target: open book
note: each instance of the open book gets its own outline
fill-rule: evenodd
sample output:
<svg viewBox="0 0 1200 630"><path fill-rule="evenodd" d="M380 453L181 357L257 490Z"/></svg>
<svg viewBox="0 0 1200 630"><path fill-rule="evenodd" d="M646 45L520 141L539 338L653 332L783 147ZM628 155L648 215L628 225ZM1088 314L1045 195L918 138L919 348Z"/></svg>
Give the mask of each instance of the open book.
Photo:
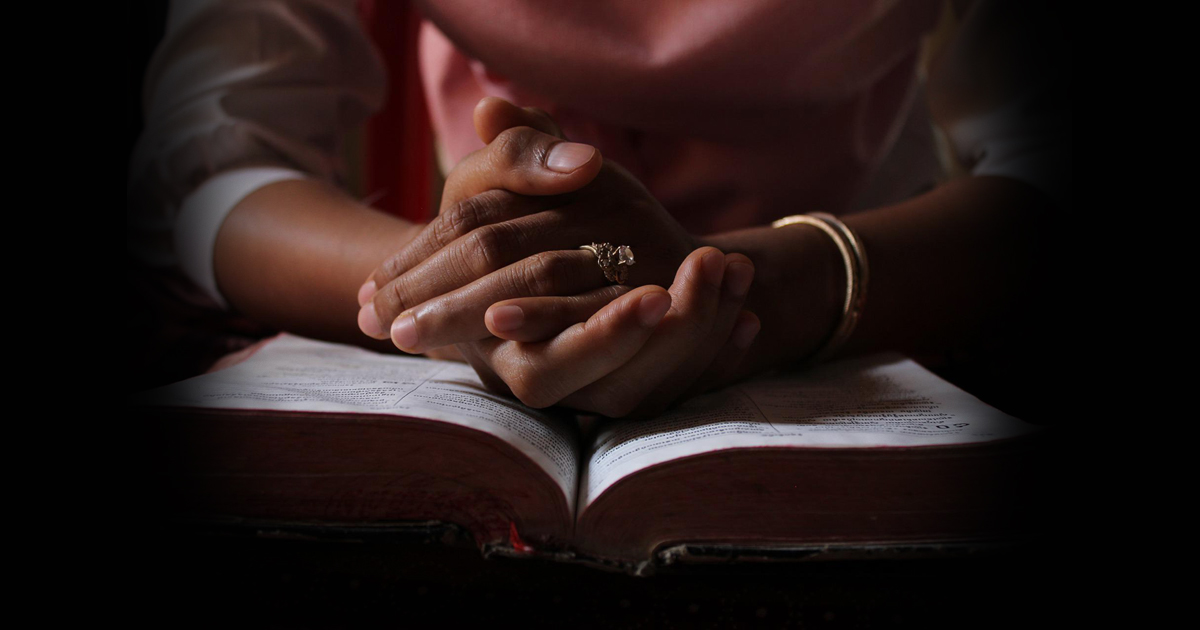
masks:
<svg viewBox="0 0 1200 630"><path fill-rule="evenodd" d="M996 410L902 357L890 355L838 362L805 373L769 376L699 397L655 419L584 422L566 413L538 411L487 391L469 365L376 353L282 334L258 346L232 366L142 394L136 399L140 412L186 436L187 511L192 515L345 526L438 521L464 526L486 550L567 558L641 570L696 548L743 550L742 556L769 556L772 550L868 548L997 540L1019 534L1020 461L1036 428Z"/></svg>

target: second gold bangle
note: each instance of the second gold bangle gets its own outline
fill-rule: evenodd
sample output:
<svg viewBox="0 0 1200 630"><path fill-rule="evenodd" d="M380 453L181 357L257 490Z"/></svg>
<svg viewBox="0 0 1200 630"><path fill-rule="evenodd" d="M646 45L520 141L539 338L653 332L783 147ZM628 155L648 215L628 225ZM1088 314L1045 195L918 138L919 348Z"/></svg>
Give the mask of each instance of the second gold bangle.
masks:
<svg viewBox="0 0 1200 630"><path fill-rule="evenodd" d="M855 328L863 310L869 273L866 253L858 236L844 223L835 217L826 213L813 213L784 217L771 223L773 229L798 224L808 225L819 229L833 240L842 257L846 273L846 289L840 321L831 334L807 362L814 363L820 362L835 353L847 340Z"/></svg>

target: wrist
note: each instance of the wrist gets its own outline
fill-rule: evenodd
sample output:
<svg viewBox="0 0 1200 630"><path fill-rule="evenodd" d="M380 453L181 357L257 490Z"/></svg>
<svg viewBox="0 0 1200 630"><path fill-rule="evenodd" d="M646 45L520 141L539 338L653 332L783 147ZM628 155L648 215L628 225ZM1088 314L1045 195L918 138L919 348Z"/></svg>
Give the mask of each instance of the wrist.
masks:
<svg viewBox="0 0 1200 630"><path fill-rule="evenodd" d="M832 239L817 228L803 224L781 228L761 227L706 237L707 243L730 253L737 252L747 256L755 263L755 278L744 307L759 316L762 328L744 363L741 374L794 365L813 355L833 333L841 318L846 284L846 272L842 256Z"/></svg>
<svg viewBox="0 0 1200 630"><path fill-rule="evenodd" d="M220 290L235 310L275 327L307 336L361 344L363 336L356 326L356 292L375 265L411 240L418 226L367 207L331 185L317 180L281 181L261 188L241 200L222 224L214 250L215 277Z"/></svg>

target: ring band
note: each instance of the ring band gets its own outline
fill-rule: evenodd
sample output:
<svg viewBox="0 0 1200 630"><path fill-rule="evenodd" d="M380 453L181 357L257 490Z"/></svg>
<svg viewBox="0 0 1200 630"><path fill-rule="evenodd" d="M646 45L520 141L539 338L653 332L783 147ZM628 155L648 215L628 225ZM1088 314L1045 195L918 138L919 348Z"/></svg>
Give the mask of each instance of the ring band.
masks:
<svg viewBox="0 0 1200 630"><path fill-rule="evenodd" d="M625 283L627 279L629 268L635 264L634 254L628 245L614 246L609 243L592 243L588 245L584 245L579 248L593 253L605 277L609 282L620 285Z"/></svg>

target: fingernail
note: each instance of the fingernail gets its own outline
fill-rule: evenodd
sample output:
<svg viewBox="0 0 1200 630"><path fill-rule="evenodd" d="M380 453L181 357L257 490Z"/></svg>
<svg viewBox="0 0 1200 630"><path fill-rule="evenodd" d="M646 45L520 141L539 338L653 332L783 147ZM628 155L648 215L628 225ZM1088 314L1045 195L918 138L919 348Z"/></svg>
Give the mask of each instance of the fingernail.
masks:
<svg viewBox="0 0 1200 630"><path fill-rule="evenodd" d="M415 322L415 317L410 313L403 313L393 321L391 329L391 337L395 345L402 350L413 351L417 348L418 338Z"/></svg>
<svg viewBox="0 0 1200 630"><path fill-rule="evenodd" d="M739 349L744 350L750 347L760 330L761 326L759 321L755 319L750 319L741 323L737 326L732 334L732 343Z"/></svg>
<svg viewBox="0 0 1200 630"><path fill-rule="evenodd" d="M492 328L500 332L505 332L514 330L521 327L525 320L523 311L519 306L511 305L504 305L506 306L495 307L489 311L492 322Z"/></svg>
<svg viewBox="0 0 1200 630"><path fill-rule="evenodd" d="M374 307L373 303L369 302L362 306L358 315L358 323L360 330L370 337L379 338L383 336L383 329Z"/></svg>
<svg viewBox="0 0 1200 630"><path fill-rule="evenodd" d="M710 284L720 286L724 270L724 255L718 251L713 251L705 254L702 258L702 268L704 279Z"/></svg>
<svg viewBox="0 0 1200 630"><path fill-rule="evenodd" d="M376 292L376 284L373 280L369 280L359 289L357 297L360 307L366 304Z"/></svg>
<svg viewBox="0 0 1200 630"><path fill-rule="evenodd" d="M651 327L657 325L663 318L669 309L671 304L670 296L664 293L654 292L642 297L638 306L638 314L639 320L644 327Z"/></svg>
<svg viewBox="0 0 1200 630"><path fill-rule="evenodd" d="M745 296L749 289L753 279L754 273L754 266L743 263L732 263L727 267L725 280L727 289L732 296L739 298Z"/></svg>
<svg viewBox="0 0 1200 630"><path fill-rule="evenodd" d="M547 156L546 165L550 170L565 174L573 172L590 161L595 151L594 147L585 144L566 142L562 142L554 145Z"/></svg>

